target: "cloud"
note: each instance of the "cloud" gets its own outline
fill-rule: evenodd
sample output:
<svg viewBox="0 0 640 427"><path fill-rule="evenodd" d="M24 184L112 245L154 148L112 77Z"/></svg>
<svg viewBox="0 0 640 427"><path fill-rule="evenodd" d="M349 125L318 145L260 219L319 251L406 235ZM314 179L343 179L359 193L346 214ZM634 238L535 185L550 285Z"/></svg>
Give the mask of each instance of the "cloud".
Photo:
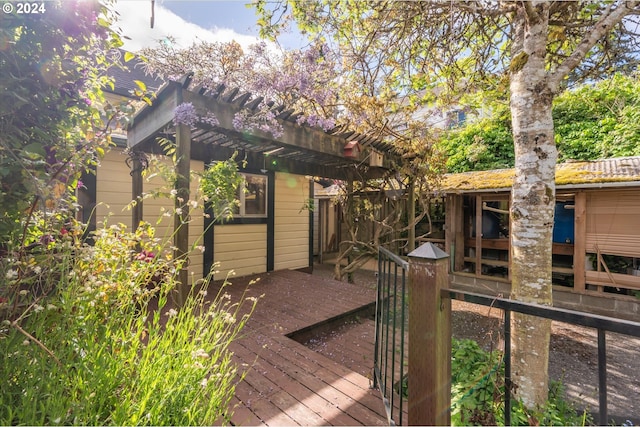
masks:
<svg viewBox="0 0 640 427"><path fill-rule="evenodd" d="M216 27L209 30L183 19L157 2L155 4L155 19L154 28L150 28L151 8L151 0L120 0L116 2L115 9L119 14L119 18L115 25L116 28L120 28L122 35L130 39L124 39L124 49L135 52L144 47L153 47L169 36L173 37L179 47L186 47L199 40L224 42L235 40L244 48L259 41L256 37L238 33L232 29Z"/></svg>

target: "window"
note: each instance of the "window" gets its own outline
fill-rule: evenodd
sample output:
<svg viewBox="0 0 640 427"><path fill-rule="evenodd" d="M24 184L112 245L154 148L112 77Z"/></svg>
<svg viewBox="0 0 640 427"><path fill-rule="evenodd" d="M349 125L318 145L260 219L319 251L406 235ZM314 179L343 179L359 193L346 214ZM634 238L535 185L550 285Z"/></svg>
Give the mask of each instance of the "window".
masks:
<svg viewBox="0 0 640 427"><path fill-rule="evenodd" d="M446 125L447 129L452 129L457 128L462 126L466 123L467 115L464 110L457 109L449 111L446 115Z"/></svg>
<svg viewBox="0 0 640 427"><path fill-rule="evenodd" d="M239 204L234 213L234 216L241 217L258 217L262 218L267 216L267 176L263 175L247 174L243 173L244 180L244 184L238 194Z"/></svg>

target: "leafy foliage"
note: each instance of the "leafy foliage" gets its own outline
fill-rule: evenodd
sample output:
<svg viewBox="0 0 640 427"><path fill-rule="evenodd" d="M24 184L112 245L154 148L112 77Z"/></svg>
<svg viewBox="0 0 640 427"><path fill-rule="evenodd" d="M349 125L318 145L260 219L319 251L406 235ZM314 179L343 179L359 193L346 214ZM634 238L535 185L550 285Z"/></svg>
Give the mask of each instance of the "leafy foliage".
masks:
<svg viewBox="0 0 640 427"><path fill-rule="evenodd" d="M452 425L504 425L504 366L501 353L483 351L474 340L452 340ZM562 383L556 382L550 386L548 401L541 408L527 409L520 400L513 403L511 423L515 425L527 426L532 425L585 425L594 422L589 414L577 412L574 406L564 399Z"/></svg>
<svg viewBox="0 0 640 427"><path fill-rule="evenodd" d="M101 88L108 84L105 71L109 64L107 53L110 49L121 45L119 36L109 28L112 18L110 10L99 1L72 1L46 2L46 12L38 16L14 13L0 15L0 35L6 48L0 50L0 85L3 89L3 101L0 105L0 203L4 208L0 218L0 235L5 242L20 229L24 212L37 207L50 209L69 199L63 196L66 187L75 189L79 172L94 161L109 143L108 133L99 106L102 97Z"/></svg>
<svg viewBox="0 0 640 427"><path fill-rule="evenodd" d="M554 102L553 111L556 144L558 148L560 161L575 160L591 160L604 158L640 155L640 82L635 74L629 75L617 74L608 79L567 90L558 96ZM437 146L446 153L448 172L460 172L514 167L513 140L510 127L510 113L501 103L485 104L492 116L469 122L465 127L444 131Z"/></svg>
<svg viewBox="0 0 640 427"><path fill-rule="evenodd" d="M556 99L553 110L556 136L560 159L590 160L600 158L640 155L640 82L637 75L627 75L617 74L610 79L601 81L591 85L585 85L573 90L566 91Z"/></svg>
<svg viewBox="0 0 640 427"><path fill-rule="evenodd" d="M442 138L438 143L438 147L446 153L446 161L447 171L453 173L474 170L487 170L513 167L515 158L509 111L503 107L494 111L490 117L474 121L459 129L453 129L443 133Z"/></svg>
<svg viewBox="0 0 640 427"><path fill-rule="evenodd" d="M218 161L209 166L202 174L200 186L206 200L213 211L214 218L222 220L228 220L232 218L234 213L239 206L238 191L241 187L244 181L242 176L239 172L238 164L235 162L235 155L225 161Z"/></svg>

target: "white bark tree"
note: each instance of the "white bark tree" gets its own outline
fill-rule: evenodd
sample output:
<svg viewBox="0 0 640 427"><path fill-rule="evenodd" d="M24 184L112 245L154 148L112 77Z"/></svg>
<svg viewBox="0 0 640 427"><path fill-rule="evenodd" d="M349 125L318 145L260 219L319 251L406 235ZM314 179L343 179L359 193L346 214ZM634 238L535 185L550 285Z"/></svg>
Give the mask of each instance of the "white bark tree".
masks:
<svg viewBox="0 0 640 427"><path fill-rule="evenodd" d="M552 305L552 235L555 200L555 166L557 158L551 109L554 97L572 80L583 78L596 79L607 72L636 61L638 2L616 0L605 2L575 1L570 2L554 1L433 1L409 2L388 0L374 3L291 0L275 5L261 0L256 8L268 24L263 26L263 34L274 36L292 19L302 31L331 39L342 54L344 69L351 72L349 88L360 87L363 94L392 109L399 95L405 95L404 108L460 100L465 92L487 89L509 91L515 149L516 176L513 183L510 216L512 297L518 300ZM550 323L516 315L514 327L513 364L517 394L529 408L544 403L548 393L548 358ZM379 128L383 130L387 124L380 120Z"/></svg>

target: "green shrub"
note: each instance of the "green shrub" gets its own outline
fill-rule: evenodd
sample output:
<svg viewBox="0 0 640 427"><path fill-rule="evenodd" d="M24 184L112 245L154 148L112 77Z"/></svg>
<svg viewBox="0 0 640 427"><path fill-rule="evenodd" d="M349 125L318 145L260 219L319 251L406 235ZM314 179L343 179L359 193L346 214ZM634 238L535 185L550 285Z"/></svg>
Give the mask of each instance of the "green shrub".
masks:
<svg viewBox="0 0 640 427"><path fill-rule="evenodd" d="M76 237L82 233L69 225L65 232L44 238L26 251L10 253L0 260L0 273L5 280L1 295L0 310L3 320L0 326L0 376L3 380L0 396L0 424L57 425L197 425L227 422L231 414L230 401L239 377L228 347L244 326L256 303L255 299L233 304L224 294L224 286L216 296L206 296L207 281L194 287L184 306L177 310L170 303L181 261L172 259L170 248L154 236L153 228L144 223L135 233L128 232L121 224L97 231L94 246L82 245Z"/></svg>
<svg viewBox="0 0 640 427"><path fill-rule="evenodd" d="M504 425L504 398L505 390L503 357L499 351L489 352L482 350L474 340L453 340L452 342L452 408L451 417L452 425ZM573 405L564 400L564 388L560 382L553 382L550 387L549 398L544 407L533 410L527 408L519 401L512 401L511 425L582 425L591 424L593 420L586 412L578 413Z"/></svg>

